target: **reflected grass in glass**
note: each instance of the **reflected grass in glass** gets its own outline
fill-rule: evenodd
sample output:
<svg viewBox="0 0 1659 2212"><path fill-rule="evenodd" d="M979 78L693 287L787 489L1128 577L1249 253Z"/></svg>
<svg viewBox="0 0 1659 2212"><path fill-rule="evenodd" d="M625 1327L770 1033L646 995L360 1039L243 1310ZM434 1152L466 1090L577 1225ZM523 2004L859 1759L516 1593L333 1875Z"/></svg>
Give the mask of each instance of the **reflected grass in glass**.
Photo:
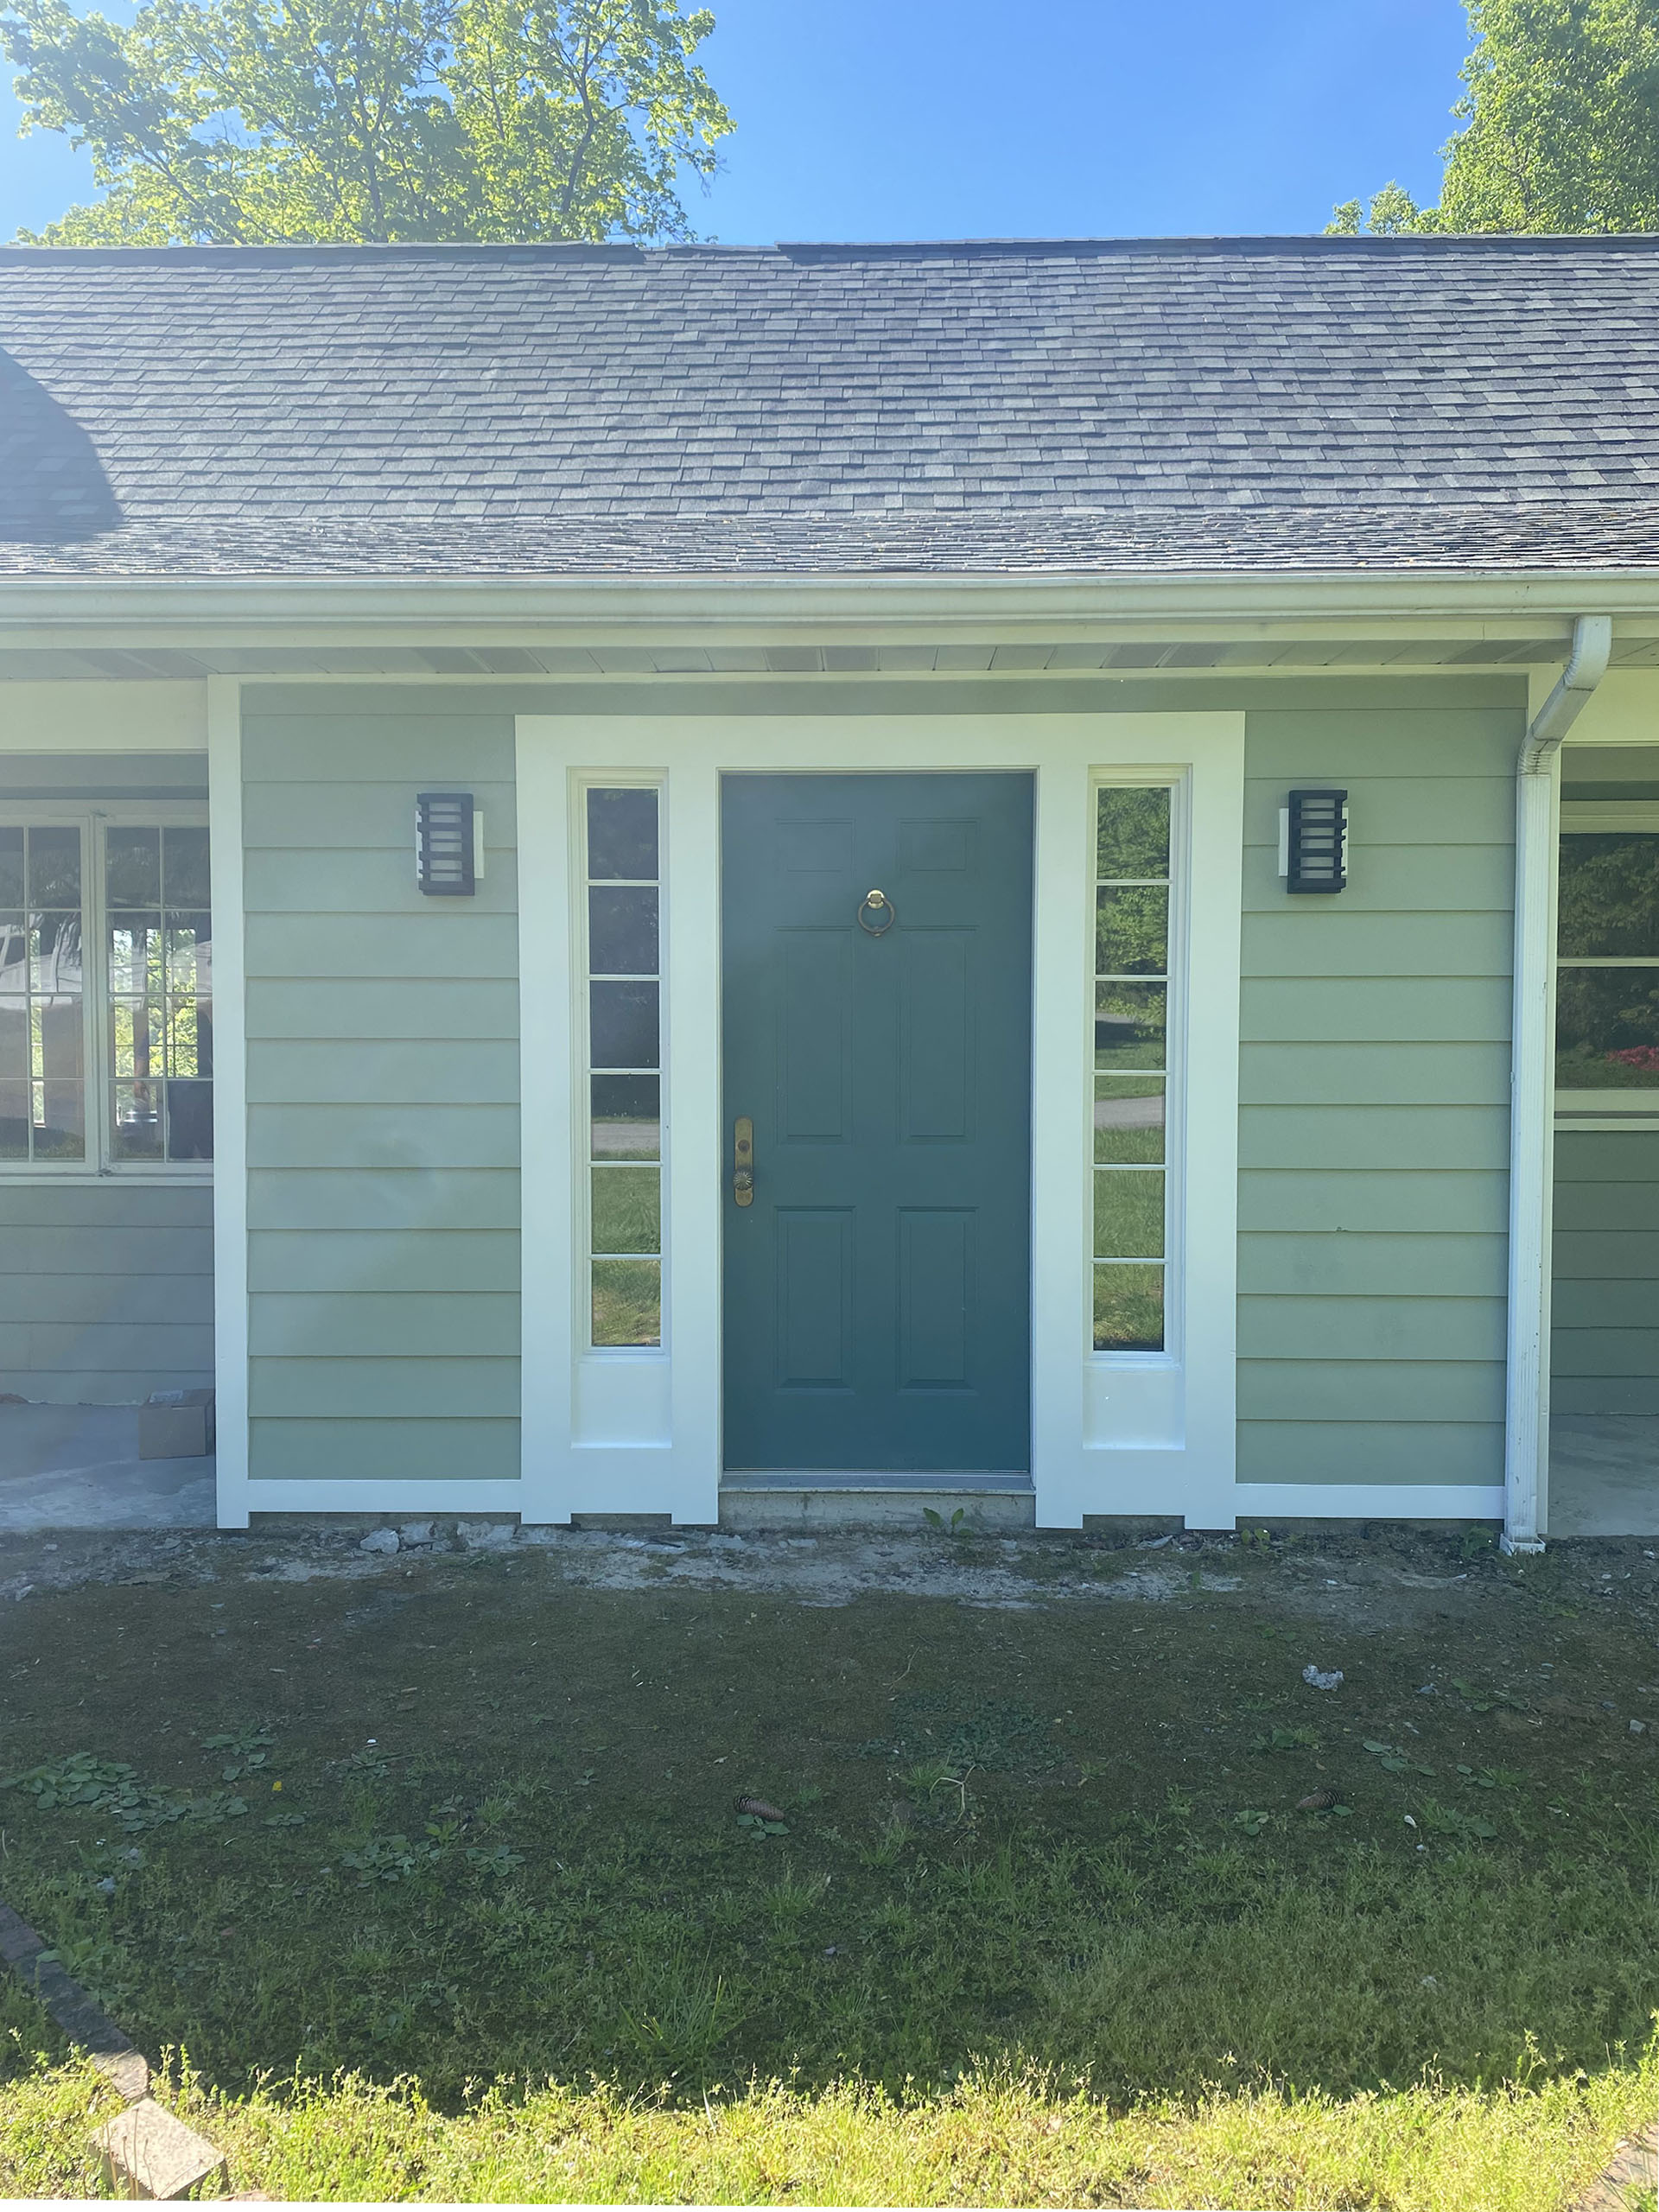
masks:
<svg viewBox="0 0 1659 2212"><path fill-rule="evenodd" d="M655 1166L605 1165L591 1168L592 1250L599 1254L658 1254L660 1250L660 1172Z"/></svg>
<svg viewBox="0 0 1659 2212"><path fill-rule="evenodd" d="M592 1262L592 1343L597 1347L656 1346L660 1344L660 1263L658 1260L608 1259Z"/></svg>
<svg viewBox="0 0 1659 2212"><path fill-rule="evenodd" d="M1116 1171L1109 1168L1096 1170L1094 1199L1094 1254L1096 1258L1161 1258L1164 1253L1165 1211L1165 1176L1160 1169Z"/></svg>
<svg viewBox="0 0 1659 2212"><path fill-rule="evenodd" d="M1165 1077L1158 1075L1097 1076L1095 1083L1094 1158L1099 1163L1161 1164L1165 1158Z"/></svg>
<svg viewBox="0 0 1659 2212"><path fill-rule="evenodd" d="M1161 1267L1100 1264L1094 1270L1093 1348L1098 1351L1160 1351L1165 1348L1164 1271Z"/></svg>
<svg viewBox="0 0 1659 2212"><path fill-rule="evenodd" d="M1096 984L1095 1046L1096 1068L1103 1072L1115 1068L1144 1068L1161 1071L1166 1065L1168 986L1163 982L1144 983L1112 982Z"/></svg>

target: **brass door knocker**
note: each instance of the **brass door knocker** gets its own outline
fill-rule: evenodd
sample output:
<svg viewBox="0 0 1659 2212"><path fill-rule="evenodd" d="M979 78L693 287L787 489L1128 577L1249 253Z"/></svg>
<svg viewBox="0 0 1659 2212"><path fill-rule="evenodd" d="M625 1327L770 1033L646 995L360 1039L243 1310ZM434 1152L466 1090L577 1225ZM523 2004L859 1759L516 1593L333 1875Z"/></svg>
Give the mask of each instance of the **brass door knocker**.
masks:
<svg viewBox="0 0 1659 2212"><path fill-rule="evenodd" d="M880 889L872 889L867 893L857 911L859 925L869 935L879 938L892 927L897 916L892 902Z"/></svg>

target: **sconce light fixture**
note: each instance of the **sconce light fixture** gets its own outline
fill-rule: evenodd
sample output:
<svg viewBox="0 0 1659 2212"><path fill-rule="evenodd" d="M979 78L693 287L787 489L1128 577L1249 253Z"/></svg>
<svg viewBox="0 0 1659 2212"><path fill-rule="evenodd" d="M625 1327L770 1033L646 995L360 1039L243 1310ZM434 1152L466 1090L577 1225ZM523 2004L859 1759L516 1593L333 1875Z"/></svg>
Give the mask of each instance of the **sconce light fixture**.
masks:
<svg viewBox="0 0 1659 2212"><path fill-rule="evenodd" d="M475 808L473 794L465 792L423 792L416 798L416 851L417 883L422 893L437 896L472 896L482 869L480 855L482 817Z"/></svg>
<svg viewBox="0 0 1659 2212"><path fill-rule="evenodd" d="M1292 790L1280 816L1280 873L1289 893L1335 893L1345 889L1347 879L1347 792L1336 790Z"/></svg>

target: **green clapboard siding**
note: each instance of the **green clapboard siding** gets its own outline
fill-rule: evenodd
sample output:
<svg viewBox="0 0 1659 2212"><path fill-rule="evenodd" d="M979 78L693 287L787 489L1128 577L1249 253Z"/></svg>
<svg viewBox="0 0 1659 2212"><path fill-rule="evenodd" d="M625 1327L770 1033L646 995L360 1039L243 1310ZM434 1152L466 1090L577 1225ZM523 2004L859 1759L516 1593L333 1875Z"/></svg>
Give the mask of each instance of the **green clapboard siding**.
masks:
<svg viewBox="0 0 1659 2212"><path fill-rule="evenodd" d="M258 1479L500 1479L518 1475L519 1215L514 731L510 712L448 711L444 702L377 693L372 711L268 711L252 702L244 726L245 896L247 912L251 1473ZM423 898L414 878L415 794L429 788L471 790L484 816L487 865L474 899Z"/></svg>
<svg viewBox="0 0 1659 2212"><path fill-rule="evenodd" d="M1551 1407L1560 1414L1659 1413L1659 1131L1579 1131L1559 1133L1555 1144Z"/></svg>
<svg viewBox="0 0 1659 2212"><path fill-rule="evenodd" d="M212 1191L205 1184L124 1181L112 1178L48 1184L0 1182L0 1391L53 1403L136 1402L157 1389L211 1387L213 1378Z"/></svg>
<svg viewBox="0 0 1659 2212"><path fill-rule="evenodd" d="M1502 1480L1514 759L1522 729L1519 709L1461 705L1455 692L1425 687L1417 706L1277 707L1249 714L1242 1007L1239 1372L1240 1479L1251 1483L1493 1485ZM1288 897L1276 873L1278 812L1291 786L1332 785L1350 792L1350 889L1338 898Z"/></svg>

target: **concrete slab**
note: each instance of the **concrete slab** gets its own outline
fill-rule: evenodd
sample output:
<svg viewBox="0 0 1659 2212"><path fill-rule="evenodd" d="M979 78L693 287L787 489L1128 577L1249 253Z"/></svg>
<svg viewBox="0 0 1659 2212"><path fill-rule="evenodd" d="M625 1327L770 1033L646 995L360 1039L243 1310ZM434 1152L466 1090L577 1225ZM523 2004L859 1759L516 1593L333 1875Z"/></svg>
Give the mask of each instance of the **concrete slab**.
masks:
<svg viewBox="0 0 1659 2212"><path fill-rule="evenodd" d="M161 1459L139 1459L137 1406L67 1406L0 1404L0 1532L35 1533L54 1529L149 1529L212 1528L216 1519L215 1463L211 1456Z"/></svg>
<svg viewBox="0 0 1659 2212"><path fill-rule="evenodd" d="M1659 1536L1659 1415L1588 1414L1553 1416L1551 1422L1548 1533L1551 1536Z"/></svg>
<svg viewBox="0 0 1659 2212"><path fill-rule="evenodd" d="M907 1530L920 1534L940 1526L965 1529L976 1533L1009 1533L1034 1527L1034 1493L1028 1478L992 1475L890 1475L728 1472L722 1479L719 1499L720 1527L728 1531Z"/></svg>

